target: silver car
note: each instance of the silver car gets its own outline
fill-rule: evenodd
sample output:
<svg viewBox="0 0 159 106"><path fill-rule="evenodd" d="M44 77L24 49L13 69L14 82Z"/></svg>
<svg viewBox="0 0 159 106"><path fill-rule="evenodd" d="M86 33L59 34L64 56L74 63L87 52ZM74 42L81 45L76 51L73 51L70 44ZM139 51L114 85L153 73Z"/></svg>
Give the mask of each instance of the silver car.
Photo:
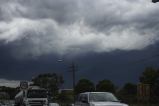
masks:
<svg viewBox="0 0 159 106"><path fill-rule="evenodd" d="M78 98L77 96L77 101L75 102L75 106L127 106L129 105L120 102L112 93L106 92L88 92L84 93L79 94Z"/></svg>

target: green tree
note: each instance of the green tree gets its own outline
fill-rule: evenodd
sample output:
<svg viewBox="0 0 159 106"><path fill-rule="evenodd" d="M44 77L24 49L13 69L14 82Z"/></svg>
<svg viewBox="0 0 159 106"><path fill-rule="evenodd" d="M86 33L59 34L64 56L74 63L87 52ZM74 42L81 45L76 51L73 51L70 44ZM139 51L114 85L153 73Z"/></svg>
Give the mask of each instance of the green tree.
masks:
<svg viewBox="0 0 159 106"><path fill-rule="evenodd" d="M103 92L110 92L115 93L115 87L113 83L109 80L102 80L101 82L100 80L96 86L96 91Z"/></svg>
<svg viewBox="0 0 159 106"><path fill-rule="evenodd" d="M151 67L146 68L145 70L140 77L140 82L144 84L150 84L151 90L151 96L150 101L153 102L159 102L158 97L159 99L159 89L158 91L159 87L159 70L157 70Z"/></svg>
<svg viewBox="0 0 159 106"><path fill-rule="evenodd" d="M10 97L7 99L14 99L15 95L19 92L16 88L12 88L3 86L0 87L0 92L3 93L5 93L9 95L8 97Z"/></svg>
<svg viewBox="0 0 159 106"><path fill-rule="evenodd" d="M125 102L132 103L137 102L137 85L135 84L129 83L127 83L122 87L123 88L119 90L118 93L117 93L120 99Z"/></svg>
<svg viewBox="0 0 159 106"><path fill-rule="evenodd" d="M95 91L95 86L94 85L90 80L86 79L81 79L81 81L80 79L75 87L75 93L78 94L84 92L90 92Z"/></svg>
<svg viewBox="0 0 159 106"><path fill-rule="evenodd" d="M59 95L58 97L59 103L65 104L69 104L73 102L74 98L73 93L74 95L73 90L69 90L65 89L67 90L62 90Z"/></svg>
<svg viewBox="0 0 159 106"><path fill-rule="evenodd" d="M64 83L63 78L61 75L57 75L56 73L48 73L44 74L41 74L36 77L33 79L32 80L34 84L35 85L39 86L43 88L47 88L45 89L49 90L49 92L55 96L57 96L58 92L60 86Z"/></svg>
<svg viewBox="0 0 159 106"><path fill-rule="evenodd" d="M145 70L140 77L140 82L145 84L149 84L153 86L157 84L158 84L159 80L159 71L154 69L155 68L149 67L145 69Z"/></svg>

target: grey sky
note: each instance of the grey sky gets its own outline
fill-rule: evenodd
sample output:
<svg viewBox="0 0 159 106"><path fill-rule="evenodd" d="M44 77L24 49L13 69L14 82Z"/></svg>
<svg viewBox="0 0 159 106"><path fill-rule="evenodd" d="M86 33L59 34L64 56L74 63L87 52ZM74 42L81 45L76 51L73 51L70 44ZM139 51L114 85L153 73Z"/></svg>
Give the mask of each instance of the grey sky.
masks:
<svg viewBox="0 0 159 106"><path fill-rule="evenodd" d="M12 54L19 54L18 57L37 56L45 55L50 54L54 54L63 55L68 53L77 54L92 52L98 52L96 53L106 52L110 52L116 50L122 50L126 51L133 50L141 50L146 47L150 45L155 44L159 39L158 35L159 33L159 17L159 8L158 4L151 3L151 0L0 0L0 39L2 43L8 45L8 44L13 46L11 49Z"/></svg>

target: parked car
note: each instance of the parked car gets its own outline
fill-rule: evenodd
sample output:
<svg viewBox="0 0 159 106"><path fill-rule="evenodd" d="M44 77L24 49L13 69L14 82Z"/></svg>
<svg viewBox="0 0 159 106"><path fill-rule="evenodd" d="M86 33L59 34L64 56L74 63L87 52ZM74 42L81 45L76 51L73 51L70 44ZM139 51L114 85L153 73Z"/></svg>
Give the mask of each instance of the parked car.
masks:
<svg viewBox="0 0 159 106"><path fill-rule="evenodd" d="M129 105L120 102L112 93L106 92L85 92L87 93L82 93L78 95L77 99L74 105L77 106L127 106Z"/></svg>

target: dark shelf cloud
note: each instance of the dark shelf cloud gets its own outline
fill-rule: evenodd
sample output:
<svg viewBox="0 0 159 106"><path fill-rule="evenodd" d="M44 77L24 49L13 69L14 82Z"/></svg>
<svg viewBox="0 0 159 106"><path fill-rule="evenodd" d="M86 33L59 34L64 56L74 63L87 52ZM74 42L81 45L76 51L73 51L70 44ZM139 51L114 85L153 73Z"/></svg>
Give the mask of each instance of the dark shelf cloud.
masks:
<svg viewBox="0 0 159 106"><path fill-rule="evenodd" d="M107 77L119 83L129 81L137 81L137 78L146 66L150 66L159 67L156 64L158 61L159 21L159 8L158 3L154 4L149 0L0 0L0 73L0 77L12 79L31 79L31 77L37 75L38 73L51 72L50 70L61 73L63 72L71 61L77 61L83 71L79 72L79 78L84 76L97 81L98 79ZM66 60L63 62L57 62L58 58ZM100 70L102 74L96 77L94 77ZM66 79L69 78L69 74L66 74ZM20 75L24 73L24 77ZM121 81L117 80L121 78Z"/></svg>

